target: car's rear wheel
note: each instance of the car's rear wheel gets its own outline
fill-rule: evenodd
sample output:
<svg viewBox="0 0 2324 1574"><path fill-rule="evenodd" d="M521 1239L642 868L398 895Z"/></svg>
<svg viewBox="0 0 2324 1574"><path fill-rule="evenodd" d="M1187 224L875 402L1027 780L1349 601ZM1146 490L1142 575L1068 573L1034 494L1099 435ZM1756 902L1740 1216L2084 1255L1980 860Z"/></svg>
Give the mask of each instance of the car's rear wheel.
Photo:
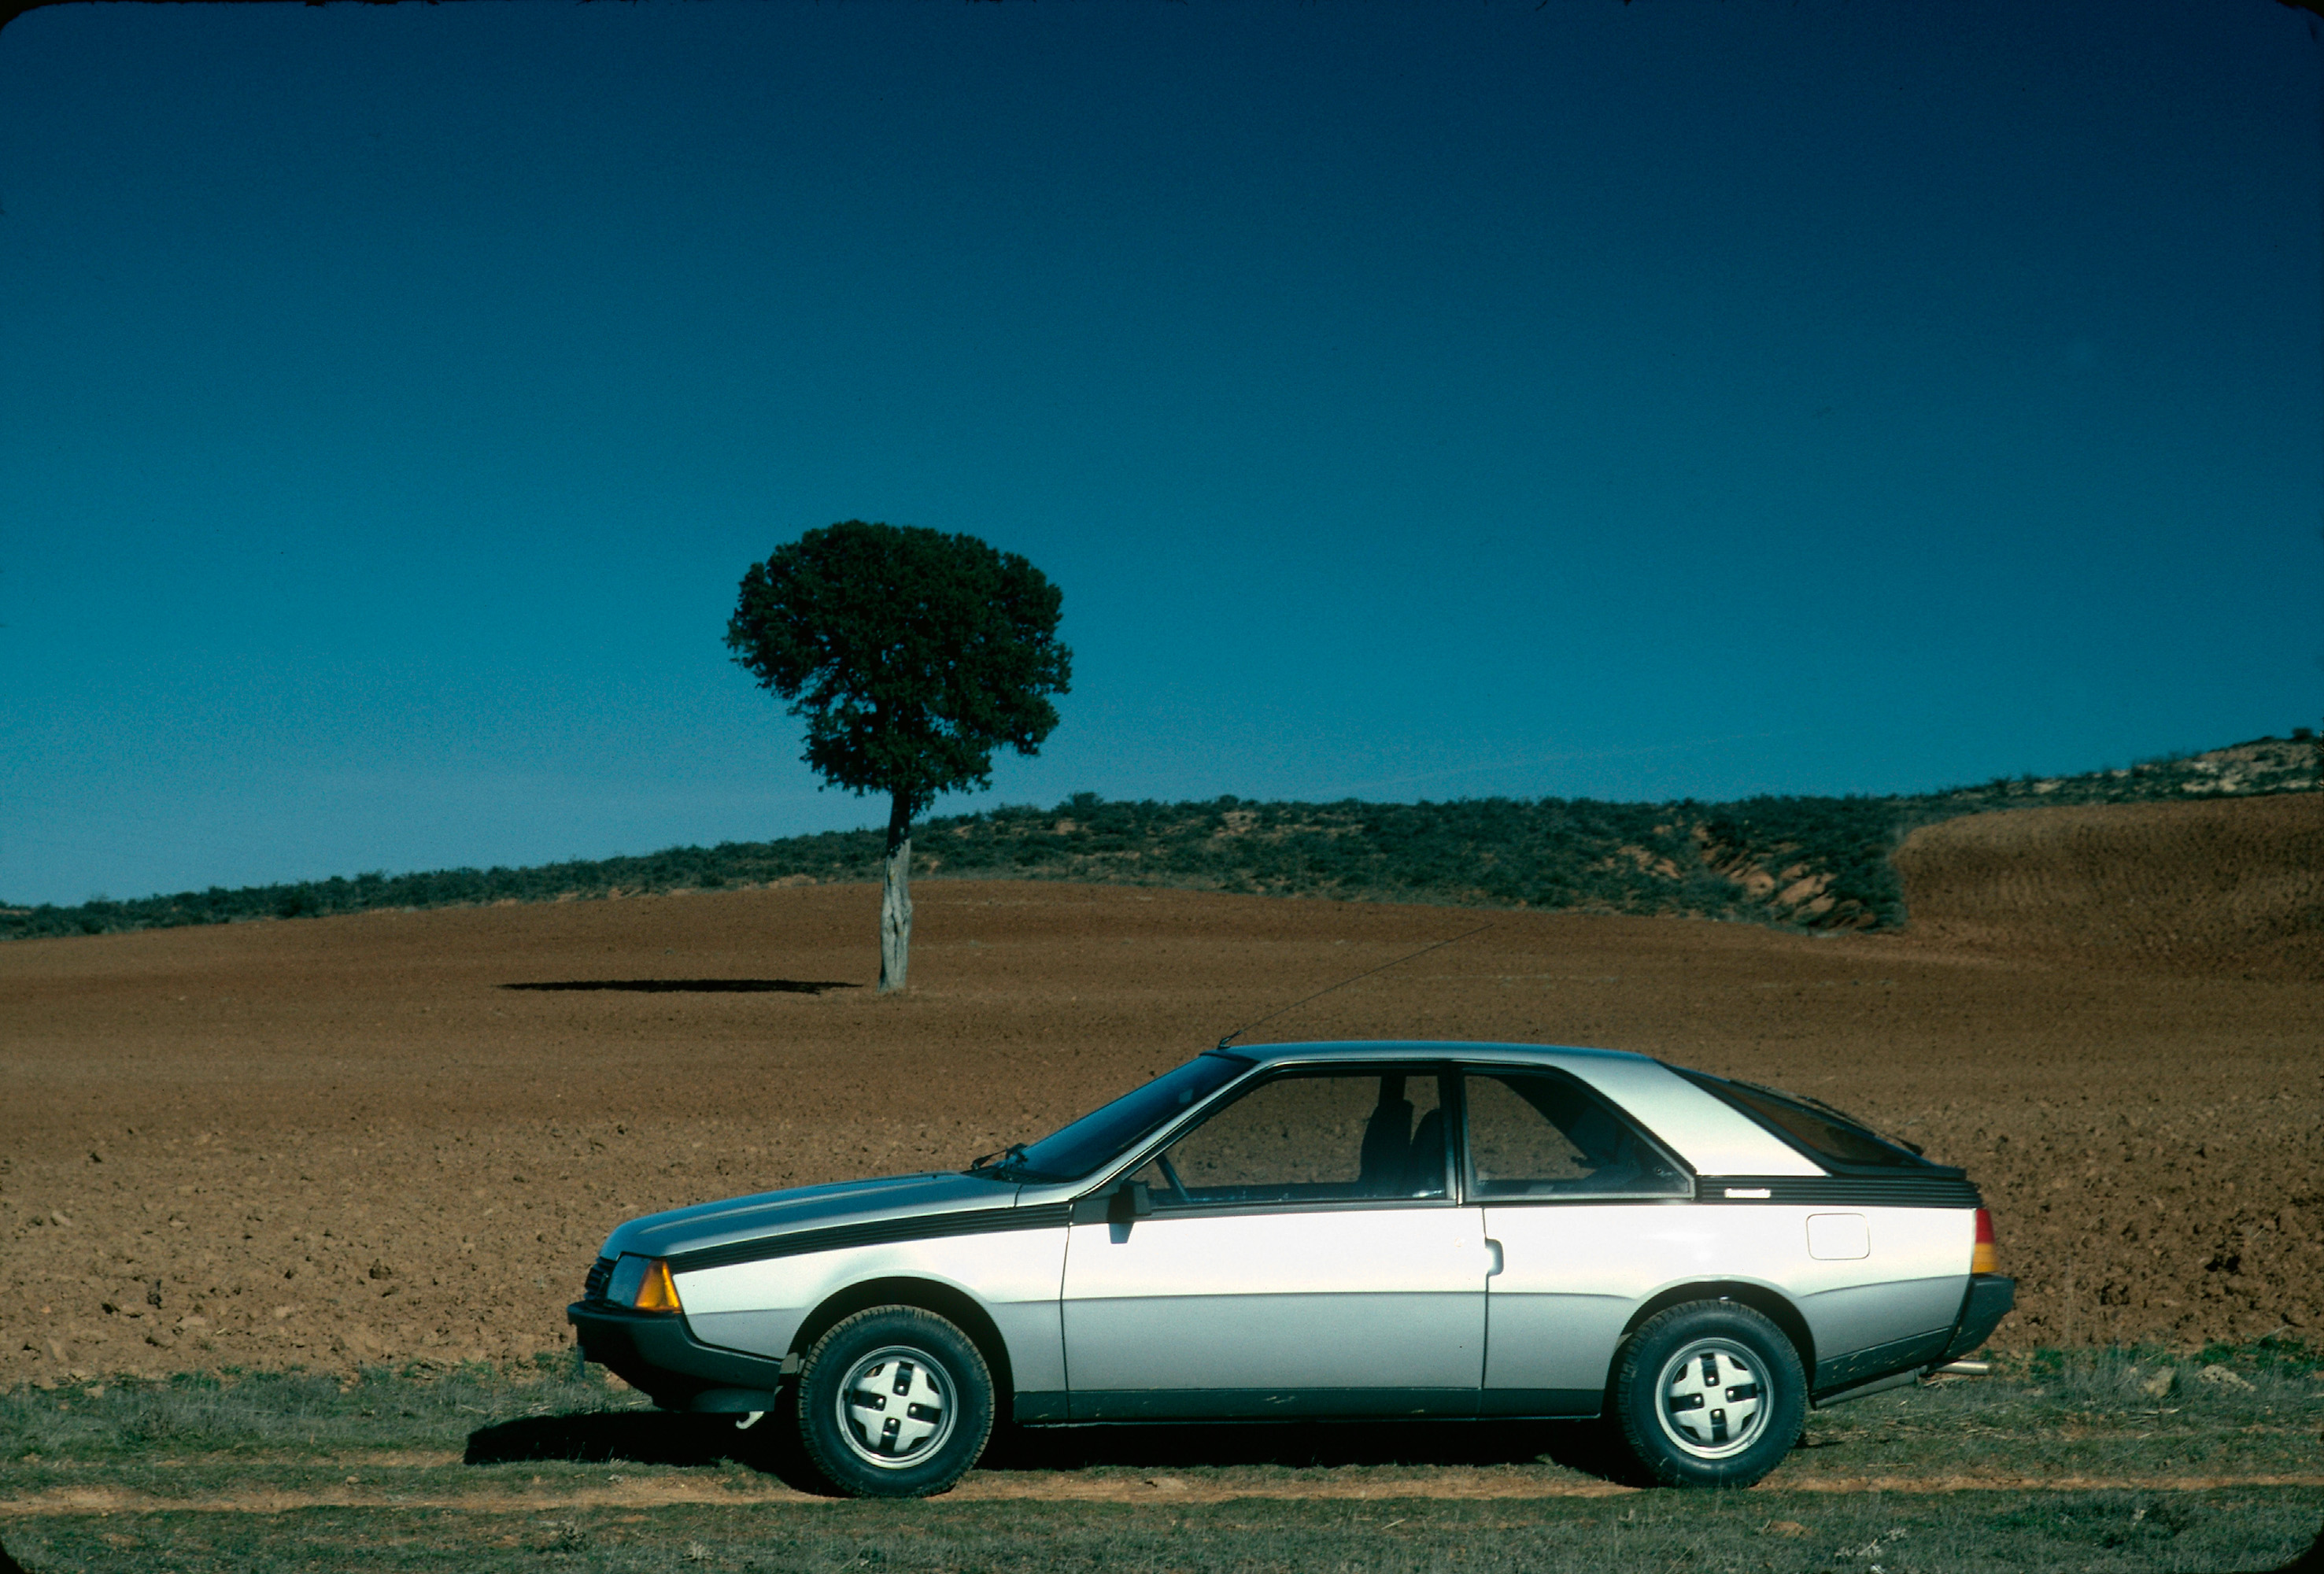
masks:
<svg viewBox="0 0 2324 1574"><path fill-rule="evenodd" d="M1636 1330L1617 1359L1613 1418L1628 1451L1656 1481L1668 1486L1749 1487L1767 1476L1800 1436L1805 1412L1805 1380L1799 1357L1789 1340L1767 1317L1746 1305L1726 1301L1700 1301L1668 1308Z"/></svg>
<svg viewBox="0 0 2324 1574"><path fill-rule="evenodd" d="M995 1402L988 1367L973 1342L954 1324L931 1312L906 1305L871 1308L838 1322L817 1340L804 1359L797 1389L800 1436L810 1459L835 1487L853 1496L927 1496L951 1488L980 1456L991 1429Z"/></svg>

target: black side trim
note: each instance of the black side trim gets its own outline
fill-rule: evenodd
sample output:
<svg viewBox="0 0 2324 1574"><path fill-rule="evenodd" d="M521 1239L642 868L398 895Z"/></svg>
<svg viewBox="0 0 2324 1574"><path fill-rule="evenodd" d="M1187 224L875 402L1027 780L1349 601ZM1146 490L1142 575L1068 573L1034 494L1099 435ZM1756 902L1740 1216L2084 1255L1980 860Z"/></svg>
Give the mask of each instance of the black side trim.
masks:
<svg viewBox="0 0 2324 1574"><path fill-rule="evenodd" d="M1076 1390L1070 1396L1071 1422L1240 1421L1328 1419L1475 1418L1480 1413L1480 1390L1473 1388L1377 1388L1259 1389Z"/></svg>
<svg viewBox="0 0 2324 1574"><path fill-rule="evenodd" d="M968 1235L1063 1227L1067 1223L1072 1205L1063 1202L1020 1207L970 1210L797 1231L673 1254L667 1259L674 1274L853 1247Z"/></svg>
<svg viewBox="0 0 2324 1574"><path fill-rule="evenodd" d="M1819 1409L1859 1399L1918 1383L1922 1375L1922 1368L1912 1367L1880 1377L1852 1385L1845 1388L1822 1392L1814 1395L1811 1402L1812 1407Z"/></svg>
<svg viewBox="0 0 2324 1574"><path fill-rule="evenodd" d="M1014 1421L1020 1424L1032 1425L1065 1422L1068 1419L1068 1395L1064 1391L1019 1391L1014 1395L1011 1413Z"/></svg>
<svg viewBox="0 0 2324 1574"><path fill-rule="evenodd" d="M706 1345L694 1338L681 1316L641 1312L585 1302L567 1307L567 1321L575 1326L584 1358L607 1367L666 1409L687 1409L696 1395L714 1389L742 1388L772 1391L783 1381L781 1361Z"/></svg>
<svg viewBox="0 0 2324 1574"><path fill-rule="evenodd" d="M1489 1418L1537 1419L1589 1419L1599 1415L1605 1397L1600 1389L1488 1389L1483 1392L1480 1415Z"/></svg>
<svg viewBox="0 0 2324 1574"><path fill-rule="evenodd" d="M1870 1207L1976 1208L1983 1205L1976 1186L1965 1178L1908 1173L1891 1175L1760 1176L1706 1175L1696 1177L1696 1202Z"/></svg>
<svg viewBox="0 0 2324 1574"><path fill-rule="evenodd" d="M1954 1333L1951 1328L1944 1328L1878 1345L1817 1362L1812 1387L1819 1401L1837 1391L1940 1359Z"/></svg>
<svg viewBox="0 0 2324 1574"><path fill-rule="evenodd" d="M1402 1198L1363 1198L1223 1203L1172 1204L1165 1195L1154 1197L1154 1211L1143 1222L1171 1220L1287 1215L1398 1209L1451 1209L1460 1205L1449 1196Z"/></svg>
<svg viewBox="0 0 2324 1574"><path fill-rule="evenodd" d="M1623 1205L1647 1206L1689 1205L1699 1200L1692 1194L1649 1194L1632 1192L1610 1192L1600 1194L1580 1193L1562 1195L1501 1195L1471 1196L1468 1206L1497 1209Z"/></svg>
<svg viewBox="0 0 2324 1574"><path fill-rule="evenodd" d="M1979 1274L1971 1277L1957 1327L1941 1357L1949 1361L1970 1354L1985 1343L2000 1321L2014 1307L2015 1280L2002 1276Z"/></svg>

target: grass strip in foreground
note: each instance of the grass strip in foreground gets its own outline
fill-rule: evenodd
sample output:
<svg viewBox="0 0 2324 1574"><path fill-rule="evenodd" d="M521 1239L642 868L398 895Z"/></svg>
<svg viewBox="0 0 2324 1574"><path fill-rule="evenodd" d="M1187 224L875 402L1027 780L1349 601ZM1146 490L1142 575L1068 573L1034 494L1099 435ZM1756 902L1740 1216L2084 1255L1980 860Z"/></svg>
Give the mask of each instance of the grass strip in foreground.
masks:
<svg viewBox="0 0 2324 1574"><path fill-rule="evenodd" d="M2309 1544L2322 1495L2314 1491L1877 1494L1797 1494L1767 1491L1489 1501L1247 1499L1215 1504L824 1503L511 1513L436 1507L322 1508L280 1514L160 1513L13 1519L0 1535L32 1574L124 1569L272 1573L307 1569L643 1570L1047 1570L1439 1569L1588 1574L1622 1569L1791 1571L2180 1570L2212 1573L2281 1566Z"/></svg>
<svg viewBox="0 0 2324 1574"><path fill-rule="evenodd" d="M2007 1362L1998 1378L1907 1388L1812 1415L1803 1444L1760 1489L1727 1495L1634 1491L1612 1479L1592 1429L1509 1423L1090 1429L1004 1435L955 1494L925 1504L853 1504L825 1498L774 1429L739 1433L726 1419L672 1415L570 1366L369 1373L351 1383L302 1372L101 1383L0 1395L0 1541L30 1569L559 1568L963 1569L1014 1567L1564 1569L1607 1565L1752 1569L2268 1569L2299 1552L2324 1517L2324 1361L2299 1347L2269 1342L2239 1349L2047 1351Z"/></svg>

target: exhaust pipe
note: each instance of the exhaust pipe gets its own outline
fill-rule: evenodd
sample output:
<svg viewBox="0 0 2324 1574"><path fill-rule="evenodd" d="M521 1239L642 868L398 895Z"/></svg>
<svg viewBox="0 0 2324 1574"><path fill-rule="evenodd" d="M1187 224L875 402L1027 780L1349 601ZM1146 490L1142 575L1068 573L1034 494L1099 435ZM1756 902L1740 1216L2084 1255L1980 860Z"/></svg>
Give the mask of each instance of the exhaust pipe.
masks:
<svg viewBox="0 0 2324 1574"><path fill-rule="evenodd" d="M1992 1375L1993 1365L1990 1361L1966 1359L1953 1361L1935 1367L1928 1374L1932 1376L1984 1377Z"/></svg>

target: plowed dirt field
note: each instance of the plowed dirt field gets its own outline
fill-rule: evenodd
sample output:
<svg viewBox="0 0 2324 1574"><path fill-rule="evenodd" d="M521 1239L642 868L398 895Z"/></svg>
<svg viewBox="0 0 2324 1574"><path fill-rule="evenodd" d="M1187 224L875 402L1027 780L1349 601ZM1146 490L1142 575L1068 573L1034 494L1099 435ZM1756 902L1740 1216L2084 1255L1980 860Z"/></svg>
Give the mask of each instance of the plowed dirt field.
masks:
<svg viewBox="0 0 2324 1574"><path fill-rule="evenodd" d="M2324 980L2324 794L2302 793L2246 800L2085 805L1983 814L1944 822L1916 831L1897 854L1917 939L2022 961L2048 957L2073 966Z"/></svg>
<svg viewBox="0 0 2324 1574"><path fill-rule="evenodd" d="M0 1383L79 1373L521 1357L567 1344L562 1314L605 1230L630 1213L748 1190L962 1163L1048 1128L1300 995L1492 917L1495 927L1277 1018L1255 1039L1372 1036L1526 1039L1624 1047L1817 1093L1969 1166L1992 1202L2022 1304L2001 1342L2181 1341L2324 1330L2324 981L2260 946L2219 958L2072 944L2068 925L2036 945L1995 919L1975 932L1814 938L1738 925L1285 900L1043 883L922 883L909 996L873 996L875 890L832 886L296 921L7 944L0 962ZM1942 845L1905 866L1939 910L1973 909L1980 888Z"/></svg>

